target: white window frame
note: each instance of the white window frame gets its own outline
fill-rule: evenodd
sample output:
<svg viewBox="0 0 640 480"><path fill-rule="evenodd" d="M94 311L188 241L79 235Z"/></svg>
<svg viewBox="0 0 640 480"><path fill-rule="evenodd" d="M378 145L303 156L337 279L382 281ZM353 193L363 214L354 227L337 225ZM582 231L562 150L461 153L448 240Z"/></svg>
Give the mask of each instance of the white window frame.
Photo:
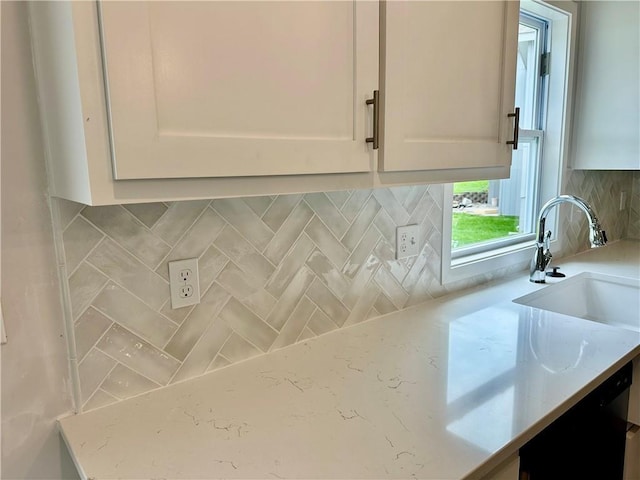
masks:
<svg viewBox="0 0 640 480"><path fill-rule="evenodd" d="M540 185L538 198L541 204L558 195L562 185L562 173L567 165L571 120L575 50L577 36L578 4L570 0L558 1L521 0L520 9L548 20L550 27L550 75L544 108L546 121L543 125L544 135L544 147L542 151L542 165L540 171ZM441 282L444 285L494 271L523 264L531 260L534 250L534 239L529 239L518 243L506 245L496 242L496 249L479 253L470 252L464 256L452 258L451 237L452 208L443 208L442 243ZM554 235L551 241L551 250L562 250L562 237L557 227L557 209L546 219ZM453 184L445 184L443 190L443 206L450 205L453 197ZM525 136L527 132L522 130L521 135Z"/></svg>

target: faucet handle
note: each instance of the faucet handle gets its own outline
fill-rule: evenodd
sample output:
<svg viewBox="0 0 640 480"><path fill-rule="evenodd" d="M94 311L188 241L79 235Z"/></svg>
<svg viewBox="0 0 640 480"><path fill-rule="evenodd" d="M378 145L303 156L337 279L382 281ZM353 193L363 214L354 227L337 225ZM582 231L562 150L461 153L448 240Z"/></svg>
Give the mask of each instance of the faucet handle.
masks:
<svg viewBox="0 0 640 480"><path fill-rule="evenodd" d="M557 266L556 267L552 267L552 271L550 272L546 272L546 276L560 278L565 277L567 276L563 273L557 271L561 268Z"/></svg>

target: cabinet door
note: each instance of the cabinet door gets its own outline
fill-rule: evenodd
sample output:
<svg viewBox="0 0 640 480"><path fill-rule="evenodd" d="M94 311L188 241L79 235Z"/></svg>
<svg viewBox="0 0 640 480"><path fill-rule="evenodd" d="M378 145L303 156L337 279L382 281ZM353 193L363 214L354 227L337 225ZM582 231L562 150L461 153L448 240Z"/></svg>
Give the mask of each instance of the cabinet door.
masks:
<svg viewBox="0 0 640 480"><path fill-rule="evenodd" d="M384 132L381 170L386 171L456 169L504 166L507 175L511 160L512 147L505 142L513 137L513 119L508 117L514 106L519 13L519 1L389 1L384 3L383 18L383 66L382 87Z"/></svg>
<svg viewBox="0 0 640 480"><path fill-rule="evenodd" d="M100 6L100 19L108 96L113 163L115 179L211 177L361 172L371 169L373 155L365 140L371 129L371 108L364 103L378 84L378 5L374 2L355 1L333 2L285 2L261 1L159 2L103 2Z"/></svg>

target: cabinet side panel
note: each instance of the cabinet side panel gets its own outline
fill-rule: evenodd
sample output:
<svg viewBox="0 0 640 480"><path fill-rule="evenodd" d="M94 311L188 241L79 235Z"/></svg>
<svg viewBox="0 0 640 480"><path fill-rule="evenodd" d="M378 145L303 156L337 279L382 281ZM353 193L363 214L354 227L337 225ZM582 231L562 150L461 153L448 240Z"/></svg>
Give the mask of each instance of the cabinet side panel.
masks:
<svg viewBox="0 0 640 480"><path fill-rule="evenodd" d="M574 156L573 167L577 169L640 169L640 87L640 4L636 2L582 2L581 7L580 36L574 131Z"/></svg>
<svg viewBox="0 0 640 480"><path fill-rule="evenodd" d="M86 154L82 109L74 40L71 4L64 2L30 2L29 6L31 27L31 34L42 122L46 145L51 194L79 202L90 203L89 175Z"/></svg>

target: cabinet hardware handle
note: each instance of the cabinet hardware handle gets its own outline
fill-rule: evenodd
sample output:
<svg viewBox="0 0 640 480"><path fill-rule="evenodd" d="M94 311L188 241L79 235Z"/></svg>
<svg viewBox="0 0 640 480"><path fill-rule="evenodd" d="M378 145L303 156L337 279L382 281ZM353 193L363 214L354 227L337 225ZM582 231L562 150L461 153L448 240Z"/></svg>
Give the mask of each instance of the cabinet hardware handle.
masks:
<svg viewBox="0 0 640 480"><path fill-rule="evenodd" d="M509 113L508 118L515 117L514 122L514 128L513 139L506 142L509 145L513 145L513 150L517 150L518 148L519 123L520 112L520 108L516 107L514 113Z"/></svg>
<svg viewBox="0 0 640 480"><path fill-rule="evenodd" d="M375 150L379 148L379 90L373 90L373 99L367 99L366 102L367 105L373 105L373 136L366 138L366 143L373 143L373 149Z"/></svg>

